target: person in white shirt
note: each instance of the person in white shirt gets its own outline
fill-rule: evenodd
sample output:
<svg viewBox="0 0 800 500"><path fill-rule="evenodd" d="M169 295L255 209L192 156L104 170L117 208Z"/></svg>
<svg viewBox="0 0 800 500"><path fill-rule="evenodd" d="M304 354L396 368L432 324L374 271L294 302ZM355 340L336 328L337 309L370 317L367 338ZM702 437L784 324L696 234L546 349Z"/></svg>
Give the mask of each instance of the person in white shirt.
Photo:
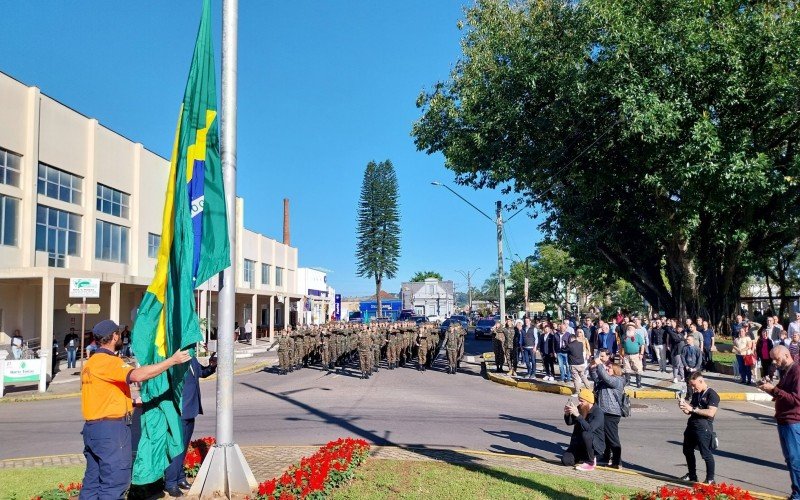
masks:
<svg viewBox="0 0 800 500"><path fill-rule="evenodd" d="M250 341L252 340L253 328L252 322L249 318L246 323L244 328L245 334L245 339L246 341Z"/></svg>
<svg viewBox="0 0 800 500"><path fill-rule="evenodd" d="M19 330L15 330L11 340L12 355L15 360L19 360L22 356L23 338L21 335Z"/></svg>
<svg viewBox="0 0 800 500"><path fill-rule="evenodd" d="M794 333L800 333L800 311L795 312L795 320L789 324L788 331L788 337L791 338Z"/></svg>

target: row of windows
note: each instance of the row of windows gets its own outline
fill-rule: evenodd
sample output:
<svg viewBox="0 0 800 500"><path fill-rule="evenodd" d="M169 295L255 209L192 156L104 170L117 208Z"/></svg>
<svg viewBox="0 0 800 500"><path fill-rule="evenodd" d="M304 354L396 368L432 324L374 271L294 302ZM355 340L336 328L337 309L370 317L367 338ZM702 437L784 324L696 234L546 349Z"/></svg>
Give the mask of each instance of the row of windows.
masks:
<svg viewBox="0 0 800 500"><path fill-rule="evenodd" d="M247 283L255 283L255 261L247 259L244 259L243 272L243 281ZM266 285L270 284L271 266L270 264L261 263L261 283ZM275 286L282 287L284 279L283 281L284 268L280 267L275 267Z"/></svg>

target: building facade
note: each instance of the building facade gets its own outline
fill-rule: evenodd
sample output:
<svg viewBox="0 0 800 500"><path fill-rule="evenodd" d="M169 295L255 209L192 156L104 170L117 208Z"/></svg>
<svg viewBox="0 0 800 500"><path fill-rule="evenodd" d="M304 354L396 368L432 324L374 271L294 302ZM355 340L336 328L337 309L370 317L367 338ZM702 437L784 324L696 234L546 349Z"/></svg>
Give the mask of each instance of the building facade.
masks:
<svg viewBox="0 0 800 500"><path fill-rule="evenodd" d="M327 280L327 273L318 269L301 267L297 269L298 276L296 293L305 297L302 323L318 325L329 321L334 312L335 302L335 289L329 286Z"/></svg>
<svg viewBox="0 0 800 500"><path fill-rule="evenodd" d="M169 165L169 161L44 94L0 72L0 254L0 345L6 344L16 328L31 345L50 346L54 337L61 342L70 328L80 331L80 316L66 313L66 305L77 300L68 298L69 278L98 278L101 282L101 298L87 302L100 304L100 314L87 317L87 330L100 319L111 319L120 324L133 325L139 303L154 274ZM237 199L236 237L237 241L237 321L252 319L268 334L292 321L292 312L302 308L303 295L297 293L298 249L243 228L244 199ZM216 277L196 289L198 313L215 327Z"/></svg>
<svg viewBox="0 0 800 500"><path fill-rule="evenodd" d="M440 281L433 278L429 278L421 282L406 282L401 284L401 294L402 308L413 310L415 315L424 316L435 316L442 319L448 317L453 313L455 305L454 286L453 281Z"/></svg>

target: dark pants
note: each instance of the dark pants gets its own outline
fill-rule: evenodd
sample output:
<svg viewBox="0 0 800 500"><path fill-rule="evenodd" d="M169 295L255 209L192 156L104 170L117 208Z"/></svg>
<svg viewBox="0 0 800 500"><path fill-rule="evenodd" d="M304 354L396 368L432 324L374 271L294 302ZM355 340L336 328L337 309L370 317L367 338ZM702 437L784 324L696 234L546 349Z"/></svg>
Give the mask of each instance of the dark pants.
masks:
<svg viewBox="0 0 800 500"><path fill-rule="evenodd" d="M764 378L768 377L772 377L774 372L772 359L761 359L761 377Z"/></svg>
<svg viewBox="0 0 800 500"><path fill-rule="evenodd" d="M555 377L555 354L547 354L543 356L543 362L545 374L545 376Z"/></svg>
<svg viewBox="0 0 800 500"><path fill-rule="evenodd" d="M684 434L683 453L686 459L690 480L697 481L696 465L696 461L694 453L695 448L699 449L700 454L704 461L706 466L706 478L705 483L715 479L715 464L712 447L713 434L710 428L698 428L690 426L685 430Z"/></svg>
<svg viewBox="0 0 800 500"><path fill-rule="evenodd" d="M504 359L504 351L502 343L498 339L493 339L492 341L495 360L496 370L501 371L503 368L505 360Z"/></svg>
<svg viewBox="0 0 800 500"><path fill-rule="evenodd" d="M186 479L186 477L183 465L185 459L186 451L191 440L195 423L195 419L182 420L183 427L182 430L183 442L184 444L182 453L174 457L165 471L165 489L173 489L177 487L178 482Z"/></svg>
<svg viewBox="0 0 800 500"><path fill-rule="evenodd" d="M603 462L609 463L613 466L618 466L621 462L621 444L618 432L619 423L622 416L604 413L604 424L605 446L605 451L603 457Z"/></svg>
<svg viewBox="0 0 800 500"><path fill-rule="evenodd" d="M577 436L573 434L569 447L561 458L563 465L571 466L580 461L589 462L593 462L598 454L593 447L594 436L592 432L586 431L581 431ZM597 452L602 453L602 449Z"/></svg>
<svg viewBox="0 0 800 500"><path fill-rule="evenodd" d="M713 356L710 347L704 347L703 352L703 363L705 371L713 371Z"/></svg>
<svg viewBox="0 0 800 500"><path fill-rule="evenodd" d="M84 442L84 454L86 461L86 468L79 499L84 500L110 500L125 499L131 482L132 466L132 450L130 425L123 421L100 421L92 423L85 423L82 431Z"/></svg>
<svg viewBox="0 0 800 500"><path fill-rule="evenodd" d="M739 373L740 377L742 383L751 384L752 382L752 366L746 366L744 360L744 356L736 354L736 357L739 369Z"/></svg>

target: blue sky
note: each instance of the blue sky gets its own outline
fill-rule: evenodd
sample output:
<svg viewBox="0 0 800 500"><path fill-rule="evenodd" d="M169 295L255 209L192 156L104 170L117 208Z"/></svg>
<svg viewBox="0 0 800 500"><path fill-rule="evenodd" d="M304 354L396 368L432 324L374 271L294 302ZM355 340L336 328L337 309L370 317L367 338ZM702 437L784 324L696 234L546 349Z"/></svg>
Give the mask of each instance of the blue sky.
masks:
<svg viewBox="0 0 800 500"><path fill-rule="evenodd" d="M497 266L495 226L445 189L432 186L430 181L441 180L492 216L495 200L512 201L498 192L455 186L441 156L417 152L409 131L420 114L414 103L420 91L446 78L460 55L458 20L463 18L463 2L445 0L367 1L297 0L290 2L243 0L239 7L238 195L245 197L245 226L279 240L282 236L282 198L291 199L292 245L299 247L300 265L330 269L329 283L346 296L374 293L374 281L355 276L355 214L365 163L391 159L398 173L402 232L398 275L383 286L392 293L417 270L436 270L465 290L467 282L454 271L481 268L475 275L479 285ZM182 98L201 10L200 0L118 2L35 0L3 3L3 35L0 39L0 70L19 79L165 157L169 155L179 104ZM534 221L522 213L508 224L506 254L528 255L541 236ZM216 52L221 48L221 0L213 0Z"/></svg>

